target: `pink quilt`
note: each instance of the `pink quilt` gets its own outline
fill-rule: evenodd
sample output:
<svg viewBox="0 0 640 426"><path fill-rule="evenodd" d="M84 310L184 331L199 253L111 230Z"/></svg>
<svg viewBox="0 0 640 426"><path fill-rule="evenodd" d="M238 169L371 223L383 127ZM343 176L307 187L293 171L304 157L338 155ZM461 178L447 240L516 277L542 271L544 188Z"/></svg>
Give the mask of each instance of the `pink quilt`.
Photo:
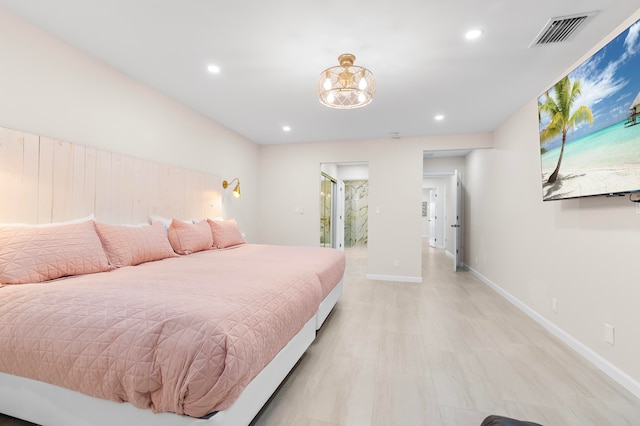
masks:
<svg viewBox="0 0 640 426"><path fill-rule="evenodd" d="M292 252L284 263L266 255L260 260L241 259L243 253L269 251L267 246L246 245L232 250L210 251L122 268L113 271L75 277L38 284L9 285L0 288L0 371L58 385L100 398L129 402L138 407L199 417L229 407L244 388L315 313L325 292L323 281L335 281L335 275L344 272L344 263L335 270L320 260L321 254L314 252L318 260L307 264ZM326 250L330 259L334 251Z"/></svg>
<svg viewBox="0 0 640 426"><path fill-rule="evenodd" d="M245 244L218 253L219 258L224 259L224 263L235 268L240 268L247 264L257 267L264 265L270 265L275 268L277 264L282 268L288 270L296 269L304 271L313 271L320 281L322 292L322 299L330 293L343 277L346 264L344 252L339 250L329 248L302 246L281 246L250 244ZM283 263L282 259L287 259Z"/></svg>

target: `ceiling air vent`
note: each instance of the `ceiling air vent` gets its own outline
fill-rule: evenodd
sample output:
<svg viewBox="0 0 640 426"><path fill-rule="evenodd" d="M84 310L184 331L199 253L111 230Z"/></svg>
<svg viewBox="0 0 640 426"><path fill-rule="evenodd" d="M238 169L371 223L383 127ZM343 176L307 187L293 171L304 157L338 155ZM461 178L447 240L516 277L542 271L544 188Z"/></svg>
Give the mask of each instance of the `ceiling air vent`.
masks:
<svg viewBox="0 0 640 426"><path fill-rule="evenodd" d="M533 41L530 46L531 47L553 43L559 43L567 41L576 34L579 29L583 27L584 23L594 16L596 12L592 12L576 15L552 18L551 18Z"/></svg>

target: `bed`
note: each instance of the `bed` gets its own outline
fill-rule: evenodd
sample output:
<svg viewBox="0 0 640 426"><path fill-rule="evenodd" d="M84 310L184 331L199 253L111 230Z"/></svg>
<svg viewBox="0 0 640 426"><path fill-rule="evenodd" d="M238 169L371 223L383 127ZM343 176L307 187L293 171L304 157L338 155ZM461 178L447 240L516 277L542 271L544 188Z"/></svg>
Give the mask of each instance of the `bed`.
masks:
<svg viewBox="0 0 640 426"><path fill-rule="evenodd" d="M88 219L78 223L40 228L0 227L0 276L4 284L0 289L0 412L39 424L73 426L126 424L147 425L247 425L304 353L341 294L345 263L342 251L317 247L287 247L243 243L234 221L208 221L193 225L174 220L168 230L159 226L129 227L102 224ZM19 285L5 283L25 276L25 267L29 272ZM33 266L34 256L49 267ZM68 255L65 250L73 252L72 257L60 262ZM55 244L65 242L62 250Z"/></svg>

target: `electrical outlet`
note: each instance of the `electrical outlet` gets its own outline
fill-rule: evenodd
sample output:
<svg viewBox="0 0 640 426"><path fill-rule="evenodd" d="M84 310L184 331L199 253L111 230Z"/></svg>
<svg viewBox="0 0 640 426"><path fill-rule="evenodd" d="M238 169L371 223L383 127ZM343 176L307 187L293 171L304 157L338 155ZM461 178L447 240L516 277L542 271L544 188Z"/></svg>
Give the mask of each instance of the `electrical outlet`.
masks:
<svg viewBox="0 0 640 426"><path fill-rule="evenodd" d="M614 341L615 331L614 326L606 323L604 325L604 339L605 343L607 343L613 346L614 345Z"/></svg>
<svg viewBox="0 0 640 426"><path fill-rule="evenodd" d="M394 260L393 265L396 268L400 267L399 266L399 260Z"/></svg>
<svg viewBox="0 0 640 426"><path fill-rule="evenodd" d="M558 313L558 300L556 298L552 298L551 304L552 310L554 313Z"/></svg>

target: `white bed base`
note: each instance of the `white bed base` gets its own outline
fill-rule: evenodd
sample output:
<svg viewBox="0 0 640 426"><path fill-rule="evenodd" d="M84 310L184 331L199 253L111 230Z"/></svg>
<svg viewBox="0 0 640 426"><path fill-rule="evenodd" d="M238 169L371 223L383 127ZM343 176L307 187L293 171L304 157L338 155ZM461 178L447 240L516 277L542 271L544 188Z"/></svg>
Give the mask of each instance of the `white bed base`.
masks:
<svg viewBox="0 0 640 426"><path fill-rule="evenodd" d="M316 314L316 330L319 330L333 308L339 299L343 292L343 283L344 279L341 279L340 281L334 288L323 300L320 304Z"/></svg>
<svg viewBox="0 0 640 426"><path fill-rule="evenodd" d="M258 375L247 386L233 405L228 409L217 413L208 419L201 419L169 413L154 413L150 410L137 408L127 403L119 403L94 397L46 383L0 372L0 412L4 414L46 426L112 426L116 424L143 426L241 426L249 424L276 390L314 340L317 331L322 325L337 302L343 291L343 279L321 303L316 314L305 325Z"/></svg>

